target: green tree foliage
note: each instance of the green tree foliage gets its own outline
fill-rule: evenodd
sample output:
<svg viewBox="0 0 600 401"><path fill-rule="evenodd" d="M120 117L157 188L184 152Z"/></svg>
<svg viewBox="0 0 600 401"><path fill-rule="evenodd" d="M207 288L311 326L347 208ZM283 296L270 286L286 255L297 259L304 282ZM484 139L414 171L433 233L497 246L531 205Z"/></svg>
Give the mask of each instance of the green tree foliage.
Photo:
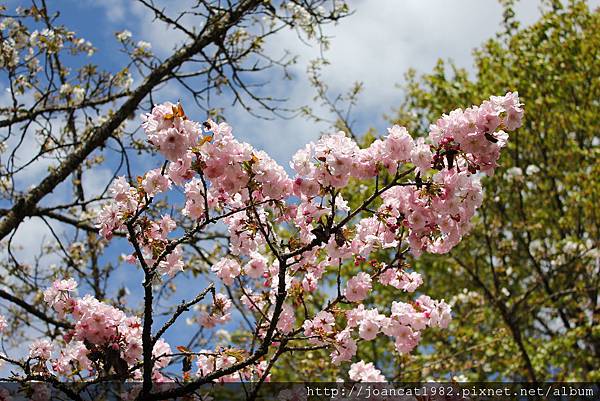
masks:
<svg viewBox="0 0 600 401"><path fill-rule="evenodd" d="M518 91L526 109L524 124L511 139L508 151L501 160L500 176L484 179L485 200L471 233L447 258L425 257L414 262L416 270L425 273L426 293L441 297L453 295L454 319L450 332L442 332L428 338L430 350L411 359L409 379L460 373L471 379L501 378L531 380L598 380L600 376L600 311L599 307L600 271L600 180L600 124L600 12L590 10L584 1L572 1L567 6L555 1L546 8L540 21L520 30L509 2L505 8L505 31L475 51L475 73L473 77L450 62L439 62L432 73L419 77L413 72L408 73L407 97L392 120L426 134L425 121L430 121L445 110L468 106L495 93Z"/></svg>
<svg viewBox="0 0 600 401"><path fill-rule="evenodd" d="M359 345L358 358L375 362L389 380L406 381L434 379L447 380L461 375L471 380L580 380L596 381L600 379L600 311L599 307L600 271L600 180L600 148L600 13L589 9L584 1L548 2L540 19L532 26L520 27L512 8L512 1L506 0L503 31L474 52L474 74L441 60L430 74L419 76L412 70L407 73L406 98L391 120L425 136L429 125L445 111L476 104L494 94L518 91L526 109L524 124L511 139L497 176L484 178L485 200L475 220L471 234L448 255L425 255L416 260L407 255L399 262L423 274L425 283L421 291L435 298L452 301L454 319L448 330L428 331L419 348L409 355L398 355L384 338ZM274 380L333 380L344 375L347 369L331 365L328 351L298 348L303 358L285 358L274 372ZM389 304L392 299L410 300L413 296L389 287L379 288L364 302L366 307ZM343 193L353 207L359 194L374 189L356 184ZM345 279L366 267L346 264L340 270ZM376 260L390 263L391 255L383 250ZM307 299L305 307L317 306L325 300ZM371 131L362 138L368 144L377 135ZM335 288L336 274L331 274L331 286Z"/></svg>

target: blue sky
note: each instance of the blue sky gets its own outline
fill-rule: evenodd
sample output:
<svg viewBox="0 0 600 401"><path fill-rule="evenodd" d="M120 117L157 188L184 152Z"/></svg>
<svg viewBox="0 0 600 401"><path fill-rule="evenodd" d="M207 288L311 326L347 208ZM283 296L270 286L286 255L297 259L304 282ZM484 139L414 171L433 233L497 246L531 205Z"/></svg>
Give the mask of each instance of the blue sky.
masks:
<svg viewBox="0 0 600 401"><path fill-rule="evenodd" d="M355 110L355 127L358 133L372 126L383 132L386 125L382 115L391 111L402 100L402 91L395 86L403 83L403 74L411 67L423 72L429 72L439 58L452 59L460 66L470 68L472 63L471 50L498 31L501 18L501 8L496 0L462 0L458 1L436 0L355 0L349 2L356 13L338 24L326 27L325 32L332 37L331 48L325 55L331 63L324 71L323 76L333 94L345 91L356 81L363 81L365 89ZM65 24L96 45L100 50L91 60L109 69L119 69L123 60L113 33L125 29L133 31L133 39L149 41L156 55L165 56L184 38L158 22L153 22L148 11L134 2L118 0L84 1L65 0L61 18ZM237 135L272 154L281 163L285 164L296 149L311 139L316 138L326 125L317 126L301 117L291 121L276 119L268 121L256 120L240 108L225 109L225 116L234 127ZM274 56L281 55L286 49L299 56L298 63L292 67L293 81L282 80L278 71L274 71L272 82L267 87L268 93L289 98L289 104L295 106L311 104L314 92L308 83L305 74L308 62L318 56L318 48L298 41L294 32L284 31L267 41L267 53ZM539 15L537 1L521 1L517 7L519 19L528 24ZM175 15L175 7L185 7L186 0L174 6L172 2L164 2ZM182 95L167 89L164 97ZM192 105L187 105L188 114L195 112ZM284 135L286 141L273 141ZM223 99L222 105L228 104L230 99ZM171 97L159 100L176 100Z"/></svg>
<svg viewBox="0 0 600 401"><path fill-rule="evenodd" d="M403 92L396 86L404 84L404 74L411 67L422 73L431 70L439 58L452 59L460 66L471 70L473 49L495 34L500 28L502 10L496 0L353 0L349 2L356 13L334 26L326 27L326 33L331 36L331 49L325 54L330 63L323 72L323 77L333 94L344 92L356 81L362 81L365 88L355 108L355 131L360 133L371 127L383 132L387 125L383 115L392 111L402 100ZM113 33L126 29L132 32L134 41L143 40L150 42L155 53L160 56L167 56L172 48L183 39L152 19L147 10L133 2L122 0L65 0L48 4L60 4L63 23L94 44L100 50L90 60L109 70L117 71L125 60L120 53ZM238 137L269 153L286 168L292 154L307 142L316 139L327 126L310 121L305 118L261 120L254 118L242 109L227 107L224 114ZM314 92L308 83L305 73L309 61L318 55L318 49L299 42L294 33L284 31L266 43L267 52L276 58L286 49L299 56L298 63L290 69L295 79L291 81L281 80L276 71L266 90L271 94L289 97L289 106L311 105ZM47 230L34 220L29 220L19 228L14 241L24 246L20 256L26 260L32 249L36 249L49 237L39 234ZM124 282L132 291L132 300L140 299L137 290L142 275L131 266L123 265L112 282L114 289ZM84 182L88 191L96 191L107 184L112 174L109 168L101 168L87 173ZM539 17L538 1L520 1L517 7L517 17L526 25ZM189 299L202 289L202 283L187 280L179 283L181 297ZM186 331L180 323L167 336L168 341L175 345L183 343ZM166 87L158 101L175 101L180 97L176 91ZM28 177L23 177L23 184L34 184L46 166L41 166L39 171L32 171ZM122 244L111 248L107 258L114 260L126 247ZM146 158L143 163L134 164L134 173L140 174L149 167L149 162ZM185 110L192 116L197 112L190 103ZM55 201L63 196L60 186L53 196ZM167 3L174 7L183 7L186 2L177 2ZM134 76L134 87L142 78ZM9 7L18 3L9 0ZM229 99L223 99L223 104L229 104ZM316 106L317 111L327 114Z"/></svg>

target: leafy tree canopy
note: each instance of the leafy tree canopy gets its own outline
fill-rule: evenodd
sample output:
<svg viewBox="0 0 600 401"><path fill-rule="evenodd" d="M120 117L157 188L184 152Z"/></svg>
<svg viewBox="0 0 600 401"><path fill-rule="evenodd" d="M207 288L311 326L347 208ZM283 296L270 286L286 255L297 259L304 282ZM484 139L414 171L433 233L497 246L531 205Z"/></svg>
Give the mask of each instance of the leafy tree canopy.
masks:
<svg viewBox="0 0 600 401"><path fill-rule="evenodd" d="M392 380L450 379L462 375L471 380L599 380L600 372L597 362L600 355L599 272L600 268L598 207L600 190L599 174L600 56L600 13L590 9L584 1L572 1L566 4L556 1L545 4L541 18L531 26L521 27L516 19L511 1L505 1L503 31L474 51L474 74L457 67L453 62L440 60L431 73L420 76L414 71L407 72L406 97L391 120L423 136L427 134L429 121L434 121L445 111L468 106L495 93L518 91L526 107L524 125L509 141L509 151L501 157L502 173L483 179L487 201L480 209L469 236L445 258L425 256L405 261L424 276L423 292L438 298L451 297L454 319L449 331L428 332L418 353L398 357L383 341L359 345L358 355L365 360L372 360ZM334 379L338 373L325 356L316 351L305 365L275 371L282 378L292 378L296 375ZM365 302L379 305L405 296L400 290L380 291ZM352 200L369 189L355 185L344 196ZM345 266L344 271L349 277L355 273L354 266ZM366 144L376 137L370 132L365 137Z"/></svg>

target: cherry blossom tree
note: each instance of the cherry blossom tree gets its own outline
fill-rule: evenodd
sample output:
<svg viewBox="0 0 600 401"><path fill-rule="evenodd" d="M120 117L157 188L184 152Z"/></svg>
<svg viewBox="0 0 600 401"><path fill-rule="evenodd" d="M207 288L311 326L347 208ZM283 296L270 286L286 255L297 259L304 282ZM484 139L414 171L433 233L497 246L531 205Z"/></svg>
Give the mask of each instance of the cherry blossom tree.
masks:
<svg viewBox="0 0 600 401"><path fill-rule="evenodd" d="M322 32L324 25L337 22L351 12L345 2L336 0L270 2L261 0L222 1L191 1L183 7L152 0L128 2L143 19L142 23L161 31L174 47L172 51L160 53L127 29L116 32L114 50L105 43L92 43L64 24L59 2L48 3L44 0L33 0L12 9L0 5L0 82L2 89L0 112L0 244L3 254L2 271L15 280L2 280L0 299L31 316L9 325L13 330L41 322L51 327L66 327L50 317L31 294L38 292L40 282L47 282L56 271L46 274L43 260L46 255L56 255L66 267L60 267L92 287L96 298L106 297L104 282L112 275L112 267L99 262L103 251L93 223L96 208L107 196L106 183L98 183L96 189L86 186L87 177L101 170L131 176L131 157L151 150L140 136L137 127L128 127L128 120L137 113L151 109L155 97L168 85L187 97L204 116L220 116L228 103L262 118L293 112L285 107L285 100L266 94L263 89L278 70L284 79L292 79L287 68L294 60L293 53L275 57L264 49L272 36L285 29L296 31L299 39L326 48L329 42ZM51 236L54 244L26 252L37 255L26 261L19 257L19 230L33 221ZM97 56L114 61L112 68L103 65ZM68 231L68 239L61 234Z"/></svg>
<svg viewBox="0 0 600 401"><path fill-rule="evenodd" d="M423 274L430 296L446 296L452 304L455 318L447 332L431 333L423 342L437 351L414 353L412 358L388 360L382 353L372 359L378 367L394 365L397 380L414 381L440 378L445 374L465 377L470 381L486 381L492 372L499 381L595 381L599 376L600 338L597 288L600 265L598 203L598 133L595 116L600 110L600 88L588 85L600 71L592 56L600 46L600 9L587 1L544 1L539 19L532 24L519 24L519 13L513 1L504 2L504 20L496 37L485 41L474 52L474 74L448 61L441 62L429 73L421 75L413 71L407 74L406 97L392 120L422 135L428 131L423 122L452 107L468 105L483 97L517 88L527 106L527 116L516 140L510 141L501 160L503 171L483 182L488 201L479 209L470 236L449 254L437 258L425 257L415 262L415 267ZM574 104L573 93L585 93ZM564 121L555 116L568 116Z"/></svg>
<svg viewBox="0 0 600 401"><path fill-rule="evenodd" d="M17 360L5 355L1 358L17 368L12 379L19 382L38 380L57 384L72 378L95 383L108 380L141 381L134 395L141 399L166 399L190 394L208 382L255 381L254 396L282 354L327 349L333 364L346 364L350 381L382 381L386 379L372 363L356 358L357 344L383 336L394 342L397 353L410 353L419 343L422 332L429 328L446 328L452 316L448 303L425 295L411 296L423 281L419 273L411 270L405 255L448 253L469 232L471 220L483 199L481 175L493 175L509 132L520 126L523 112L517 93L508 93L464 110L454 110L431 125L427 138L413 138L405 128L396 125L364 149L343 132L328 134L298 150L290 163L293 177L266 153L236 139L231 126L208 119L200 124L187 116L181 104L164 102L140 117L149 146L165 158L155 168L140 174L133 183L123 176L114 180L95 224L107 242L117 235L127 238L132 252L124 258L143 271L143 310L139 316L129 314L91 295L76 296L77 280L63 276L44 292L44 301L55 310L61 336L32 343L27 359ZM205 285L191 300L178 305L164 324L155 324L157 287L192 268L188 250L217 225L223 226L229 240L226 252L219 253L205 274ZM212 349L195 349L177 344L169 345L163 338L185 311L203 302L193 322L212 332L231 320L235 309L248 324L241 341L224 341ZM363 303L369 293L385 286L397 289L403 296L389 304L367 309ZM350 181L369 182L374 191L362 194L360 203L353 207L340 194ZM390 263L381 263L374 255L383 248L395 254ZM342 280L341 270L352 266L360 270L348 280ZM182 369L169 369L176 357L182 357ZM176 384L164 390L154 388L162 381Z"/></svg>
<svg viewBox="0 0 600 401"><path fill-rule="evenodd" d="M178 3L150 0L115 3L96 2L83 4L32 0L0 4L0 306L3 352L16 357L26 354L29 343L43 337L52 341L74 326L64 315L55 315L51 308L52 302L44 302L43 290L61 276L77 280L79 292L86 292L131 316L139 315L135 304L127 301L128 291L126 283L110 288L119 274L119 262L105 256L111 254L94 223L100 205L108 198L107 187L113 176L124 174L130 178L136 161L152 155L152 150L142 136L137 123L129 124L135 115L151 109L157 96L166 88L178 90L204 118L221 116L225 109L238 109L262 119L295 111L287 109L286 100L267 94L270 78L293 79L288 70L296 56L282 49L280 53L265 50L279 31L290 30L298 35L298 40L326 49L328 41L323 31L325 25L338 22L351 12L344 1L193 0ZM114 8L118 6L130 9L137 21L126 21L112 33L99 14L99 28L84 30L85 18L68 19L72 9ZM146 27L163 34L164 41L150 43L143 35ZM104 40L87 39L91 31ZM9 368L5 365L0 376L10 374ZM214 239L222 234L209 233ZM197 244L200 253L204 245Z"/></svg>
<svg viewBox="0 0 600 401"><path fill-rule="evenodd" d="M445 329L452 316L446 301L415 293L424 280L409 264L408 256L447 253L469 233L471 220L483 200L480 176L493 174L509 134L520 125L523 111L516 92L492 98L479 105L445 115L432 125L426 137L414 138L405 128L395 125L367 147L358 146L354 132L329 133L297 152L288 166L281 166L265 152L237 139L224 120L224 101L259 118L297 112L310 115L309 109L291 110L266 90L268 83L259 80L279 69L285 79L294 57L273 58L264 45L281 30L293 29L300 39L327 48L323 27L350 14L347 4L337 0L243 1L196 1L184 10L152 0L134 2L153 25L176 37L173 51L164 55L126 29L114 33L121 53L114 71L93 62L94 54L104 50L62 24L60 10L43 0L10 11L0 5L0 81L6 90L0 110L1 145L0 168L0 271L0 324L2 381L26 386L42 400L48 385L77 401L92 385L110 383L134 383L123 397L151 400L190 395L207 383L238 381L255 383L248 398L252 400L284 355L299 358L318 349L352 381L386 381L376 361L363 360L359 346L385 337L400 355L415 350L425 330ZM21 249L22 228L35 221L52 237L38 249ZM384 288L400 295L388 304L366 306L369 295ZM90 189L85 183L100 169L108 170L110 185ZM181 342L166 341L183 320L192 328ZM349 201L341 193L358 183L369 189ZM187 116L181 103L154 103L171 96L169 90L186 99ZM128 297L132 281L143 299L139 306ZM194 293L183 292L178 285L182 278L194 282ZM134 279L113 288L120 275L130 275ZM124 248L125 252L117 262L109 258ZM393 256L384 260L376 255L384 251ZM0 399L11 396L1 389Z"/></svg>

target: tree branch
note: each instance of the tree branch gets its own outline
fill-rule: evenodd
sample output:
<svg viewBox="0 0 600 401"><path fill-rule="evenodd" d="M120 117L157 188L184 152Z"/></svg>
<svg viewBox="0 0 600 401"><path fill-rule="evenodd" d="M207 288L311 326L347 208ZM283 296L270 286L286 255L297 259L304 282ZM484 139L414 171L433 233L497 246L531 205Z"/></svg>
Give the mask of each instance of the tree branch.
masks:
<svg viewBox="0 0 600 401"><path fill-rule="evenodd" d="M162 79L203 49L207 46L221 39L228 29L240 21L247 13L261 4L262 0L248 0L240 2L237 8L223 13L207 23L208 27L203 35L197 37L195 41L182 47L163 63L155 69L153 69L144 81L131 95L115 113L115 114L104 123L93 130L87 141L71 153L58 167L45 177L39 185L34 188L26 195L17 199L11 209L0 223L0 240L18 227L25 217L29 216L31 211L41 199L53 191L55 187L63 181L95 150L102 145L112 134L130 115L134 113L140 103Z"/></svg>

